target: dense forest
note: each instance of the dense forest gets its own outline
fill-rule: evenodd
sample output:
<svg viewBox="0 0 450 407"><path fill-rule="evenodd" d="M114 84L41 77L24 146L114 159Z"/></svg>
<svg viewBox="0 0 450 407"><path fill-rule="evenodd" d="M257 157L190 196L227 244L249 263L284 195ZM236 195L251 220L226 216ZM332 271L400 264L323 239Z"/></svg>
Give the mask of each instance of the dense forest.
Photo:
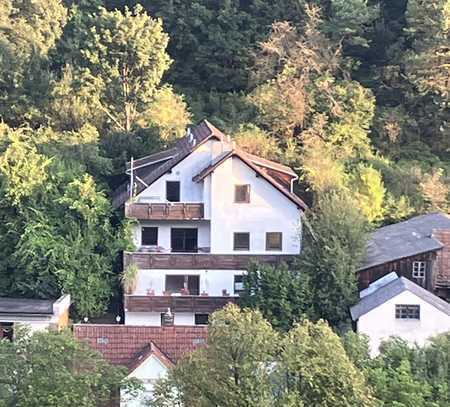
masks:
<svg viewBox="0 0 450 407"><path fill-rule="evenodd" d="M105 311L117 285L120 251L129 246L128 225L112 207L108 196L121 180L125 161L169 146L184 133L187 126L205 117L233 137L243 149L291 165L301 177L296 189L312 208L322 209L331 196L345 197L347 206L356 207L372 227L428 211L447 211L450 205L449 50L450 5L449 0L140 0L4 0L0 1L0 287L0 295L55 297L63 290L73 295L77 316L95 316Z"/></svg>

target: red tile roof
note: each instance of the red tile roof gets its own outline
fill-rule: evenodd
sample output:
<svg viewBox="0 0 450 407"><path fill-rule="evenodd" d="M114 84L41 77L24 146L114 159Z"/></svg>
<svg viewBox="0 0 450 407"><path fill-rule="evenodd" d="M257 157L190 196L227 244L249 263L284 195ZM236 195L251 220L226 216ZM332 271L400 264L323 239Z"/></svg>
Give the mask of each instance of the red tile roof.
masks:
<svg viewBox="0 0 450 407"><path fill-rule="evenodd" d="M207 327L201 326L176 326L168 327L138 326L95 324L74 324L74 334L77 339L86 341L92 348L98 351L111 363L115 365L122 365L132 369L144 354L148 356L147 351L152 352L159 358L167 357L169 361L175 363L187 353L205 345L207 337Z"/></svg>
<svg viewBox="0 0 450 407"><path fill-rule="evenodd" d="M132 362L128 366L131 373L135 370L151 356L153 355L157 357L161 363L169 369L175 365L153 342L151 342L143 348L141 352L134 356Z"/></svg>

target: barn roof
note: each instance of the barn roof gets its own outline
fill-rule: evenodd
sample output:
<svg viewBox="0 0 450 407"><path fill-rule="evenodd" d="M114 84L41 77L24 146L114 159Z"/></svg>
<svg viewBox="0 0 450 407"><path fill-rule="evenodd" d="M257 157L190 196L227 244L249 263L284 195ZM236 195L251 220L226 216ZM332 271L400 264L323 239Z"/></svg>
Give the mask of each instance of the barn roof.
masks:
<svg viewBox="0 0 450 407"><path fill-rule="evenodd" d="M373 232L370 236L367 248L367 254L364 262L360 269L362 270L403 258L441 249L443 245L440 241L432 236L433 230L446 229L450 229L450 217L443 213L432 213L414 217L406 221L382 227Z"/></svg>
<svg viewBox="0 0 450 407"><path fill-rule="evenodd" d="M450 316L450 304L430 292L404 277L399 277L374 291L361 299L357 304L350 308L350 312L353 320L355 321L372 310L405 291L409 291L436 308Z"/></svg>

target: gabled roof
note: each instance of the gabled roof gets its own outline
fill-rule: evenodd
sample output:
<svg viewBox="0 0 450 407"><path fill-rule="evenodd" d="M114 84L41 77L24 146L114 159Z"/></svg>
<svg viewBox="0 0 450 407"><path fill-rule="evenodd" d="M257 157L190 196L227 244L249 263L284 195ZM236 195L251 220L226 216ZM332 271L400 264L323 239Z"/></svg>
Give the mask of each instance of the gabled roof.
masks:
<svg viewBox="0 0 450 407"><path fill-rule="evenodd" d="M297 174L289 167L271 160L256 156L256 155L245 152L246 155L249 159L251 161L255 164L261 167L263 167L269 169L273 169L279 172L282 172L289 175L293 178L298 178Z"/></svg>
<svg viewBox="0 0 450 407"><path fill-rule="evenodd" d="M440 229L450 229L450 217L443 213L432 213L414 217L406 221L382 227L378 229L370 235L367 250L367 254L364 262L360 269L362 270L387 263L396 260L424 253L441 249L444 245L432 236L433 230Z"/></svg>
<svg viewBox="0 0 450 407"><path fill-rule="evenodd" d="M87 342L91 348L100 352L106 360L115 365L120 365L132 368L141 355L145 356L146 352L152 352L157 355L158 350L162 353L157 357L161 360L163 354L171 362L176 363L186 354L206 344L207 336L207 326L141 326L97 324L75 324L73 330L76 338ZM156 346L151 349L147 348L151 342Z"/></svg>
<svg viewBox="0 0 450 407"><path fill-rule="evenodd" d="M135 355L128 367L131 374L133 372L146 361L149 357L154 356L168 369L172 368L175 364L152 342L148 343L142 350Z"/></svg>
<svg viewBox="0 0 450 407"><path fill-rule="evenodd" d="M153 183L194 151L201 145L213 138L226 143L226 136L214 126L205 119L196 126L189 130L187 135L179 140L173 149L161 153L163 158L159 161L161 165L153 166L146 171L141 172L139 176L145 183L145 185L140 182L137 183L137 192L138 194ZM128 182L125 182L113 192L113 207L117 208L123 205L127 200L129 196L128 187ZM142 165L148 165L154 161L155 153L150 156L142 158L138 161ZM170 159L163 160L168 157Z"/></svg>
<svg viewBox="0 0 450 407"><path fill-rule="evenodd" d="M218 167L228 159L234 157L238 158L242 161L260 176L263 178L284 195L302 209L306 210L307 208L306 204L296 195L287 190L286 188L281 185L272 177L252 162L249 156L242 151L235 149L220 155L215 161L206 167L193 177L193 182L199 182L209 175Z"/></svg>
<svg viewBox="0 0 450 407"><path fill-rule="evenodd" d="M15 298L8 298L0 297L0 314L29 315L53 315L53 303L56 301L48 300L35 299Z"/></svg>
<svg viewBox="0 0 450 407"><path fill-rule="evenodd" d="M350 312L353 320L355 321L362 316L405 291L409 291L439 310L450 316L450 304L430 292L404 277L400 277L395 280L379 288L374 292L362 298L357 304L350 308Z"/></svg>

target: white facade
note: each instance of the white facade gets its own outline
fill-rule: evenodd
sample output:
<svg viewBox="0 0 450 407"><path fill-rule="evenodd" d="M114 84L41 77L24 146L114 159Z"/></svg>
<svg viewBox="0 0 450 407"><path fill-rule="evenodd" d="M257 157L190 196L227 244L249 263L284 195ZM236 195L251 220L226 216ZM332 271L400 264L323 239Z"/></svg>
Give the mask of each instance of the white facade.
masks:
<svg viewBox="0 0 450 407"><path fill-rule="evenodd" d="M378 349L381 342L392 336L397 336L407 341L412 344L424 345L430 337L450 331L450 316L413 293L409 291L404 291L361 316L360 316L357 322L357 331L368 336L370 339L371 354L374 356L378 354ZM420 319L402 319L396 318L396 305L420 305Z"/></svg>
<svg viewBox="0 0 450 407"><path fill-rule="evenodd" d="M300 253L301 245L301 210L298 202L293 197L289 188L283 192L264 175L249 164L241 156L231 154L232 144L214 139L209 139L137 195L133 201L137 203L167 203L167 182L179 181L179 203L203 203L204 215L202 220L153 220L139 221L134 225L133 234L134 243L137 251L163 254L181 252L172 247L174 233L174 229L197 229L195 256L228 255L295 255ZM167 295L167 276L198 276L199 280L195 295L203 295L213 297L236 296L235 287L235 276L244 274L246 270L213 269L193 270L177 269L175 265L173 269L141 269L138 274L136 288L130 296L160 296ZM161 312L136 312L125 308L125 324L130 325L161 325ZM195 325L195 313L174 312L174 325ZM249 190L248 202L235 203L235 188L245 184ZM157 228L157 239L151 238L151 246L143 245L142 238L144 228ZM235 247L236 233L248 234L249 248ZM278 238L281 234L281 247L267 247L268 233L276 234ZM197 182L192 179L206 169L212 167L212 171L208 171ZM295 174L289 173L288 178L295 179ZM172 292L168 295L182 295Z"/></svg>
<svg viewBox="0 0 450 407"><path fill-rule="evenodd" d="M157 380L164 377L167 373L167 367L154 355L151 355L127 377L131 378L135 378L141 381L144 389L136 396L132 397L121 390L120 407L142 407L148 405L148 400L152 397L154 385Z"/></svg>
<svg viewBox="0 0 450 407"><path fill-rule="evenodd" d="M136 201L148 203L166 202L166 181L180 181L180 202L189 203L205 203L205 221L149 221L141 222L134 226L133 236L136 247L141 248L141 227L158 227L158 245L164 252L170 252L170 231L172 227L185 228L198 228L198 248L208 248L211 254L229 254L236 253L233 249L233 233L246 232L250 234L250 247L248 251L239 251L238 254L299 254L301 238L301 211L297 205L249 167L237 157L228 159L203 180L197 183L192 178L216 159L227 146L219 141L210 140L172 168L171 172L164 175L135 197ZM282 232L282 250L268 251L265 246L267 232ZM250 203L234 203L234 189L235 185L250 185Z"/></svg>

